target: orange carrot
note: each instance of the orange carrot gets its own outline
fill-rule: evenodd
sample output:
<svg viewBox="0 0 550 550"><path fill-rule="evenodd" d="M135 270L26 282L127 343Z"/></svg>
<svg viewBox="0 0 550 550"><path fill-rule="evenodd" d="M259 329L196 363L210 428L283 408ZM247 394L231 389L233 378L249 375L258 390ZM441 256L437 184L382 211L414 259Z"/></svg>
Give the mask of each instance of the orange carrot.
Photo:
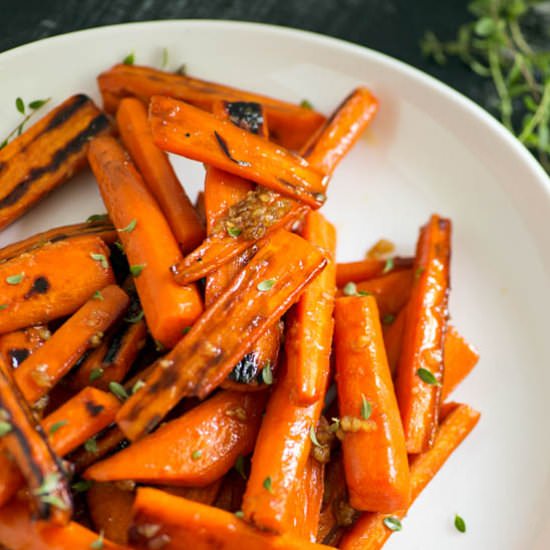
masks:
<svg viewBox="0 0 550 550"><path fill-rule="evenodd" d="M68 99L0 150L0 228L7 226L21 216L48 193L65 182L75 173L86 165L86 152L91 138L109 131L109 123L107 118L86 95L75 95Z"/></svg>
<svg viewBox="0 0 550 550"><path fill-rule="evenodd" d="M73 313L96 291L114 281L113 273L108 261L109 252L102 240L97 237L80 237L71 240L49 244L0 264L0 334L26 327L34 324L43 323Z"/></svg>
<svg viewBox="0 0 550 550"><path fill-rule="evenodd" d="M51 334L47 327L43 325L37 325L5 334L0 337L0 354L11 367L15 369L26 359L33 353L43 345L46 340L50 338Z"/></svg>
<svg viewBox="0 0 550 550"><path fill-rule="evenodd" d="M442 401L446 400L449 395L473 369L479 360L479 355L475 348L466 341L458 332L455 327L449 325L445 336L444 353L445 376L444 377L441 398Z"/></svg>
<svg viewBox="0 0 550 550"><path fill-rule="evenodd" d="M443 354L444 338L448 313L447 308L449 285L449 274L451 222L434 214L426 226L422 228L417 246L414 273L416 277L408 305L404 330L402 351L397 369L396 392L399 403L408 453L418 453L426 450L432 445L438 423L438 417L443 375Z"/></svg>
<svg viewBox="0 0 550 550"><path fill-rule="evenodd" d="M390 371L387 363L376 301L373 296L339 298L335 303L335 355L339 410L341 415L340 426L345 435L342 445L346 480L352 507L358 510L387 512L406 507L410 497L409 469L404 437Z"/></svg>
<svg viewBox="0 0 550 550"><path fill-rule="evenodd" d="M28 402L33 403L48 392L70 369L82 355L85 351L99 344L105 331L123 315L128 305L128 296L118 286L112 285L101 290L99 295L93 297L62 325L46 343L23 363L15 372L15 380Z"/></svg>
<svg viewBox="0 0 550 550"><path fill-rule="evenodd" d="M235 126L231 122L221 120L188 104L165 97L156 96L151 99L150 110L151 128L155 142L160 148L219 168L252 181L303 202L314 208L320 207L325 201L326 176L309 165L307 161L285 149Z"/></svg>
<svg viewBox="0 0 550 550"><path fill-rule="evenodd" d="M265 107L259 103L255 102L237 101L216 101L212 107L212 113L219 118L223 120L228 120L237 126L247 131L267 139L269 138L269 133L267 123L267 115Z"/></svg>
<svg viewBox="0 0 550 550"><path fill-rule="evenodd" d="M183 252L187 253L200 244L205 236L204 229L190 200L178 179L167 156L153 142L146 109L142 102L133 98L127 98L122 100L117 111L117 122L122 141L140 172L148 188L157 201L167 221Z"/></svg>
<svg viewBox="0 0 550 550"><path fill-rule="evenodd" d="M336 266L336 280L338 287L343 286L349 282L357 283L375 278L380 277L392 271L411 268L413 264L413 258L403 257L395 257L385 260L370 258L361 261L345 263L338 263Z"/></svg>
<svg viewBox="0 0 550 550"><path fill-rule="evenodd" d="M431 449L412 458L411 463L411 477L412 501L414 501L464 439L476 425L481 415L466 405L453 405L451 411L442 421ZM345 536L339 547L343 550L379 550L393 532L383 524L388 515L379 513L364 513ZM400 519L405 516L406 511L398 511L391 515Z"/></svg>
<svg viewBox="0 0 550 550"><path fill-rule="evenodd" d="M279 536L256 530L234 514L206 505L169 495L158 490L147 488L139 488L134 506L134 517L129 539L131 544L137 548L150 548L163 543L163 550L179 550L183 548L192 548L196 550L232 550L236 548L243 550L256 550L260 548L267 550L328 550L328 547L288 536Z"/></svg>
<svg viewBox="0 0 550 550"><path fill-rule="evenodd" d="M145 388L126 402L117 416L117 423L125 434L133 440L154 429L165 415L182 397L193 395L204 398L224 380L232 368L244 355L266 328L280 318L297 299L304 288L326 265L326 260L319 250L294 234L279 230L271 236L227 289L193 326L189 332L170 353L158 362Z"/></svg>
<svg viewBox="0 0 550 550"><path fill-rule="evenodd" d="M182 336L182 331L194 322L201 312L202 306L199 294L195 286L181 287L174 282L169 271L171 265L179 261L180 251L167 223L158 206L124 151L112 137L97 138L91 143L88 156L110 216L118 230L132 272L148 326L154 338L166 347L173 347Z"/></svg>
<svg viewBox="0 0 550 550"><path fill-rule="evenodd" d="M85 477L98 481L112 481L130 479L140 482L165 485L205 486L222 477L233 465L238 456L250 453L253 448L258 430L265 401L264 393L247 394L223 391L178 418L165 424L156 431L122 451L101 462L97 463L85 472Z"/></svg>

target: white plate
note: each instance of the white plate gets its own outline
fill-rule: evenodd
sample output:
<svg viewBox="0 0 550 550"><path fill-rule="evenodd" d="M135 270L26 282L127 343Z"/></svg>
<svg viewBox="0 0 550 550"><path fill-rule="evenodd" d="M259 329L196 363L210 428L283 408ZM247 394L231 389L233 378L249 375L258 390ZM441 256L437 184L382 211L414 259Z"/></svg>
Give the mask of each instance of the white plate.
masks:
<svg viewBox="0 0 550 550"><path fill-rule="evenodd" d="M368 84L380 99L381 109L375 122L334 175L325 211L339 228L339 259L358 259L381 235L396 241L399 253L412 253L418 228L434 210L452 218L454 224L451 310L454 324L479 348L482 358L477 369L456 393L456 399L466 401L482 411L482 421L414 505L401 533L394 535L386 548L434 550L461 548L491 550L549 548L550 498L550 429L547 422L550 391L550 290L550 186L547 176L526 151L489 115L449 88L402 63L363 48L313 34L262 25L207 21L170 21L106 27L43 40L0 55L0 136L19 121L13 102L18 95L27 100L51 96L55 104L74 92L85 92L99 99L94 76L135 50L137 63L159 65L164 47L168 48L172 69L184 62L191 74L293 100L307 99L326 114L357 84ZM58 191L0 236L1 245L54 225L75 222L104 209L90 175L84 175ZM185 186L195 190L202 185L200 166L178 159L176 164ZM459 534L452 525L455 512L466 518L468 534Z"/></svg>

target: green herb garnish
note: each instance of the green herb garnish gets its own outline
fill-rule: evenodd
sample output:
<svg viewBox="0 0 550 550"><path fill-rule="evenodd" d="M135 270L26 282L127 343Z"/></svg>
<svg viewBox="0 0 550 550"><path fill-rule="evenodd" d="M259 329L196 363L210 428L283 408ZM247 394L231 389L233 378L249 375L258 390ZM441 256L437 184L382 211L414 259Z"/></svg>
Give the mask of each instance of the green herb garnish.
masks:
<svg viewBox="0 0 550 550"><path fill-rule="evenodd" d="M226 230L228 235L233 238L237 238L242 232L242 231L239 227L233 226L229 226L231 227L227 227Z"/></svg>
<svg viewBox="0 0 550 550"><path fill-rule="evenodd" d="M95 437L92 437L87 440L84 445L85 450L88 452L95 454L98 452L97 442Z"/></svg>
<svg viewBox="0 0 550 550"><path fill-rule="evenodd" d="M244 468L244 457L241 455L239 455L236 460L234 467L235 469L245 481L247 478Z"/></svg>
<svg viewBox="0 0 550 550"><path fill-rule="evenodd" d="M51 494L47 494L40 497L41 502L48 504L57 508L61 510L67 510L69 507L67 503L63 501L60 497Z"/></svg>
<svg viewBox="0 0 550 550"><path fill-rule="evenodd" d="M140 379L139 378L133 386L131 390L132 395L139 391L141 389L146 385L144 381Z"/></svg>
<svg viewBox="0 0 550 550"><path fill-rule="evenodd" d="M141 274L143 270L146 266L146 264L138 264L130 266L130 271L133 277L137 278Z"/></svg>
<svg viewBox="0 0 550 550"><path fill-rule="evenodd" d="M362 399L361 408L361 416L364 420L368 420L370 417L372 413L372 407L368 400L366 398L364 394L361 394L361 401Z"/></svg>
<svg viewBox="0 0 550 550"><path fill-rule="evenodd" d="M22 272L21 273L6 277L6 283L7 283L11 285L16 285L22 282L23 279L26 273Z"/></svg>
<svg viewBox="0 0 550 550"><path fill-rule="evenodd" d="M392 324L395 320L395 315L391 314L387 314L382 317L382 322L384 325L388 325Z"/></svg>
<svg viewBox="0 0 550 550"><path fill-rule="evenodd" d="M273 382L273 375L271 365L272 364L268 361L265 365L261 372L263 382L267 385L271 385Z"/></svg>
<svg viewBox="0 0 550 550"><path fill-rule="evenodd" d="M192 452L191 457L193 461L195 461L199 460L202 456L202 450L196 450Z"/></svg>
<svg viewBox="0 0 550 550"><path fill-rule="evenodd" d="M94 260L100 263L100 264L104 269L108 269L109 267L109 263L105 255L100 253L90 253L90 257Z"/></svg>
<svg viewBox="0 0 550 550"><path fill-rule="evenodd" d="M134 65L135 61L135 54L134 52L130 52L123 60L122 63L126 65Z"/></svg>
<svg viewBox="0 0 550 550"><path fill-rule="evenodd" d="M109 221L109 219L108 214L104 213L105 214L95 214L91 215L86 219L86 223L93 223L98 222Z"/></svg>
<svg viewBox="0 0 550 550"><path fill-rule="evenodd" d="M313 106L311 102L309 100L305 99L303 99L300 103L300 107L307 109L313 110Z"/></svg>
<svg viewBox="0 0 550 550"><path fill-rule="evenodd" d="M275 283L275 279L268 279L261 282L257 285L257 289L260 291L268 291L273 287Z"/></svg>
<svg viewBox="0 0 550 550"><path fill-rule="evenodd" d="M186 335L191 329L191 327L184 327L181 332L183 334L181 335Z"/></svg>
<svg viewBox="0 0 550 550"><path fill-rule="evenodd" d="M23 131L25 125L29 120L35 113L39 109L50 101L50 98L44 99L31 101L28 105L30 111L25 117L6 137L0 144L0 149L4 148L8 143L12 137L16 135L20 135ZM24 103L21 98L17 98L15 103L17 111L22 114L26 113Z"/></svg>
<svg viewBox="0 0 550 550"><path fill-rule="evenodd" d="M105 371L101 368L95 368L90 371L89 379L91 383L99 379L103 376L104 372Z"/></svg>
<svg viewBox="0 0 550 550"><path fill-rule="evenodd" d="M342 289L345 296L356 296L357 294L357 287L355 283L353 282L348 282Z"/></svg>
<svg viewBox="0 0 550 550"><path fill-rule="evenodd" d="M8 308L8 304L0 304L0 311L2 311Z"/></svg>
<svg viewBox="0 0 550 550"><path fill-rule="evenodd" d="M90 489L93 484L93 481L89 480L78 480L80 481L74 483L71 487L76 493L80 493L85 492Z"/></svg>
<svg viewBox="0 0 550 550"><path fill-rule="evenodd" d="M137 220L136 219L132 219L126 227L116 230L120 233L121 232L132 232L135 228L137 224Z"/></svg>
<svg viewBox="0 0 550 550"><path fill-rule="evenodd" d="M102 550L104 547L104 535L103 531L101 531L99 537L95 541L90 544L90 549L95 550Z"/></svg>
<svg viewBox="0 0 550 550"><path fill-rule="evenodd" d="M96 291L95 291L93 295L93 299L99 300L100 301L104 301L104 297L102 293L98 290Z"/></svg>
<svg viewBox="0 0 550 550"><path fill-rule="evenodd" d="M112 380L109 384L109 390L118 398L123 401L129 398L128 394L124 387L119 383Z"/></svg>
<svg viewBox="0 0 550 550"><path fill-rule="evenodd" d="M392 258L388 258L386 261L386 262L382 271L382 274L385 274L394 269L394 259Z"/></svg>
<svg viewBox="0 0 550 550"><path fill-rule="evenodd" d="M240 519L244 518L244 512L241 510L234 512L234 514L235 516Z"/></svg>
<svg viewBox="0 0 550 550"><path fill-rule="evenodd" d="M462 533L465 533L467 529L466 528L466 524L463 518L457 514L456 513L454 520L454 525L457 530Z"/></svg>
<svg viewBox="0 0 550 550"><path fill-rule="evenodd" d="M13 427L11 423L3 420L0 420L0 437L2 437L6 435L12 431Z"/></svg>
<svg viewBox="0 0 550 550"><path fill-rule="evenodd" d="M25 105L21 97L17 97L15 102L16 108L19 113L24 114L25 114Z"/></svg>
<svg viewBox="0 0 550 550"><path fill-rule="evenodd" d="M272 486L272 480L269 476L265 478L262 484L265 490L266 489L269 493L273 493Z"/></svg>
<svg viewBox="0 0 550 550"><path fill-rule="evenodd" d="M310 427L309 436L314 446L318 447L322 447L317 438L316 432L314 426L312 426Z"/></svg>
<svg viewBox="0 0 550 550"><path fill-rule="evenodd" d="M49 435L53 435L61 428L65 426L69 423L67 420L62 420L55 423L50 427L49 431Z"/></svg>
<svg viewBox="0 0 550 550"><path fill-rule="evenodd" d="M388 516L384 518L383 523L386 527L392 531L396 532L402 530L402 524L398 517L392 516Z"/></svg>
<svg viewBox="0 0 550 550"><path fill-rule="evenodd" d="M125 317L124 320L129 323L133 324L137 323L143 319L144 315L144 311L140 310L135 316L129 317Z"/></svg>
<svg viewBox="0 0 550 550"><path fill-rule="evenodd" d="M422 381L430 385L433 385L440 386L441 384L437 379L433 373L429 370L425 368L419 368L416 373Z"/></svg>

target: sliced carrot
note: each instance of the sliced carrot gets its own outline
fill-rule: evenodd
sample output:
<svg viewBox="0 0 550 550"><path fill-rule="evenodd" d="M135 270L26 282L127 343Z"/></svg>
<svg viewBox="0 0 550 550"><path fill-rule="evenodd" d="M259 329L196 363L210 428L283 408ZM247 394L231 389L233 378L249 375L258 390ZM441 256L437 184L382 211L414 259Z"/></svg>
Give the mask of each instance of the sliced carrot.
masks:
<svg viewBox="0 0 550 550"><path fill-rule="evenodd" d="M20 366L22 362L43 345L46 340L51 336L50 332L45 325L37 325L5 334L0 336L0 356L3 356L7 363L14 369Z"/></svg>
<svg viewBox="0 0 550 550"><path fill-rule="evenodd" d="M71 314L86 302L94 292L114 282L113 272L108 262L109 250L99 237L80 237L71 240L49 244L0 264L0 334L48 321Z"/></svg>
<svg viewBox="0 0 550 550"><path fill-rule="evenodd" d="M229 121L220 120L216 117L180 101L165 97L155 96L151 99L150 110L151 126L155 142L160 148L219 168L252 181L303 202L314 208L320 207L325 201L326 176L310 166L307 161L285 149L235 126Z"/></svg>
<svg viewBox="0 0 550 550"><path fill-rule="evenodd" d="M121 101L117 113L117 123L122 141L140 172L148 188L155 197L181 248L184 253L189 252L201 243L205 236L205 231L190 200L178 179L172 166L165 153L159 149L153 142L146 109L142 102L133 98L126 98Z"/></svg>
<svg viewBox="0 0 550 550"><path fill-rule="evenodd" d="M336 266L336 280L338 286L343 286L349 282L358 283L382 276L392 271L412 268L414 259L406 257L394 257L386 260L371 258L355 262L339 263Z"/></svg>
<svg viewBox="0 0 550 550"><path fill-rule="evenodd" d="M350 502L353 509L386 512L406 507L410 497L409 468L404 436L390 372L387 362L376 300L371 296L338 298L335 308L335 345L336 375L341 428L345 434L342 444L346 482L350 495Z"/></svg>
<svg viewBox="0 0 550 550"><path fill-rule="evenodd" d="M442 401L446 400L449 395L467 376L472 371L479 359L479 355L475 348L464 339L452 325L449 325L445 336L444 353L445 376L444 377L441 398Z"/></svg>
<svg viewBox="0 0 550 550"><path fill-rule="evenodd" d="M234 514L213 507L170 495L154 489L139 488L134 506L134 517L129 539L131 544L137 548L151 548L158 544L164 543L163 550L173 550L185 548L192 548L196 550L233 550L237 548L244 550L255 550L262 548L269 550L315 550L328 549L328 547L288 536L279 536L256 530Z"/></svg>
<svg viewBox="0 0 550 550"><path fill-rule="evenodd" d="M86 165L86 152L91 138L109 132L109 123L107 118L86 95L75 95L66 100L11 142L0 150L0 228L7 226L21 216L44 196L65 182L76 172Z"/></svg>
<svg viewBox="0 0 550 550"><path fill-rule="evenodd" d="M156 431L122 451L101 462L94 464L85 474L86 478L98 481L112 481L128 479L146 483L168 485L205 486L222 477L233 465L239 455L246 455L252 451L259 427L266 397L263 393L247 394L223 391L178 418L165 424Z"/></svg>
<svg viewBox="0 0 550 550"><path fill-rule="evenodd" d="M154 429L165 415L182 397L194 395L203 398L219 385L267 327L279 319L298 298L301 292L325 266L327 261L321 252L301 238L287 231L279 231L268 237L265 243L238 276L212 306L201 316L188 333L171 352L158 362L145 388L126 402L117 417L117 422L124 433L133 440Z"/></svg>
<svg viewBox="0 0 550 550"><path fill-rule="evenodd" d="M417 246L414 272L415 281L407 308L402 350L397 370L396 389L407 445L407 452L418 453L426 450L431 446L437 427L443 375L443 346L448 314L447 307L449 287L451 222L434 214L426 226L422 228Z"/></svg>
<svg viewBox="0 0 550 550"><path fill-rule="evenodd" d="M411 463L411 477L412 501L415 500L455 450L476 425L480 416L478 412L465 405L453 405L449 413L442 421L431 449L412 458ZM393 532L383 523L388 514L374 513L364 513L344 537L339 548L343 550L379 550ZM400 511L390 514L400 519L406 515L406 511Z"/></svg>
<svg viewBox="0 0 550 550"><path fill-rule="evenodd" d="M271 130L271 136L275 141L292 150L299 150L310 137L323 123L325 119L321 114L313 110L266 96L195 78L185 75L178 75L146 67L121 65L116 66L98 76L98 83L103 97L105 109L109 112L115 112L121 98L128 96L135 96L147 104L153 95L160 95L173 97L207 110L212 110L214 102L223 101L241 101L259 103L265 107Z"/></svg>

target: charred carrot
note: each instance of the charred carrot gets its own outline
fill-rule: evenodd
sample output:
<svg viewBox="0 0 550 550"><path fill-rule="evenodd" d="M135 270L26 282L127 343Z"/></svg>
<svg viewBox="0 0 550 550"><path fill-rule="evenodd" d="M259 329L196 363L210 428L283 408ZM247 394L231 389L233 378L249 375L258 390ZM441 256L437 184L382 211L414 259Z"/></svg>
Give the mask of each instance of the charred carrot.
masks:
<svg viewBox="0 0 550 550"><path fill-rule="evenodd" d="M271 130L271 138L291 150L299 150L323 123L325 119L321 114L313 110L266 96L195 78L161 71L147 67L118 65L98 76L98 83L103 97L105 110L114 114L121 99L127 96L134 96L146 103L155 95L169 96L186 102L208 111L212 110L214 103L219 101L260 103L265 108Z"/></svg>
<svg viewBox="0 0 550 550"><path fill-rule="evenodd" d="M267 139L269 138L269 133L267 123L267 115L265 111L265 107L259 103L247 101L218 101L213 104L212 111L213 114L223 120L229 120L234 124L242 129Z"/></svg>
<svg viewBox="0 0 550 550"><path fill-rule="evenodd" d="M465 405L453 405L452 409L442 421L431 449L412 458L411 463L411 477L412 501L414 501L440 469L446 461L475 426L480 416L478 412ZM365 513L360 518L343 538L340 546L341 550L380 550L393 531L384 525L388 515L380 513ZM398 511L391 515L399 519L405 517L406 511Z"/></svg>
<svg viewBox="0 0 550 550"><path fill-rule="evenodd" d="M32 355L16 370L14 375L18 386L29 403L33 403L48 392L70 369L82 355L85 351L99 345L105 331L123 315L127 307L129 300L127 294L114 284L101 290L100 294L91 298L70 318L61 326L43 346Z"/></svg>
<svg viewBox="0 0 550 550"><path fill-rule="evenodd" d="M155 96L151 99L150 110L151 128L155 142L160 148L216 167L247 179L303 202L314 208L320 207L325 201L326 176L309 165L307 161L285 149L235 126L230 121L225 121L185 103L166 97Z"/></svg>
<svg viewBox="0 0 550 550"><path fill-rule="evenodd" d="M464 339L453 326L449 325L445 336L444 351L444 357L445 373L442 390L441 399L444 402L448 396L473 369L479 360L479 355L475 348Z"/></svg>
<svg viewBox="0 0 550 550"><path fill-rule="evenodd" d="M157 201L169 225L183 252L187 253L200 244L205 236L205 231L190 200L178 179L165 153L158 148L153 142L146 109L142 102L133 98L127 98L122 100L117 111L117 123L122 141L140 172L148 188Z"/></svg>
<svg viewBox="0 0 550 550"><path fill-rule="evenodd" d="M336 281L338 286L341 287L350 282L357 283L380 277L390 272L405 269L412 268L414 259L406 257L393 257L385 260L370 258L361 261L345 263L338 263L336 266Z"/></svg>
<svg viewBox="0 0 550 550"><path fill-rule="evenodd" d="M165 415L182 397L193 395L204 398L226 378L232 368L244 355L266 328L280 318L297 299L304 288L326 266L326 260L321 252L300 237L285 231L278 231L267 239L265 243L238 276L218 299L196 322L187 334L170 353L158 362L145 388L126 402L117 417L117 423L125 434L133 440L154 429Z"/></svg>
<svg viewBox="0 0 550 550"><path fill-rule="evenodd" d="M65 182L76 172L86 165L86 152L91 138L109 132L109 123L107 118L86 95L75 95L64 102L11 142L0 151L0 228L7 226L21 216L44 196Z"/></svg>
<svg viewBox="0 0 550 550"><path fill-rule="evenodd" d="M449 220L434 215L422 229L418 240L414 271L415 280L408 305L404 330L402 350L397 369L396 392L399 403L408 453L418 453L426 450L431 446L437 428L441 389L443 378L443 348L448 313L447 306L449 287L449 273L451 225Z"/></svg>
<svg viewBox="0 0 550 550"><path fill-rule="evenodd" d="M224 391L204 402L175 420L166 423L158 430L113 456L94 465L85 472L85 477L97 481L112 481L130 479L140 482L165 485L205 486L222 477L234 464L239 455L246 455L252 451L261 420L265 399L262 393L247 394Z"/></svg>
<svg viewBox="0 0 550 550"><path fill-rule="evenodd" d="M69 242L64 241L46 245L29 253L14 258L0 265L0 334L26 327L34 324L43 323L73 313L96 291L113 282L114 276L108 261L109 253L107 247L99 237L79 237Z"/></svg>
<svg viewBox="0 0 550 550"><path fill-rule="evenodd" d="M358 510L388 512L407 507L410 496L410 485L408 461L404 436L390 372L386 358L378 309L373 296L338 298L335 308L335 345L336 375L341 429L345 435L342 445L345 474L352 507Z"/></svg>
<svg viewBox="0 0 550 550"><path fill-rule="evenodd" d="M50 337L51 334L46 325L37 325L5 334L0 337L0 354L13 369L18 368L22 362L43 345Z"/></svg>
<svg viewBox="0 0 550 550"><path fill-rule="evenodd" d="M195 286L179 286L173 280L169 270L171 265L179 261L181 255L176 241L161 211L136 170L121 147L113 138L106 137L93 140L89 149L89 160L99 185L102 196L114 224L117 228L135 280L137 290L149 329L156 340L166 347L173 347L182 336L182 332L200 315L202 308L201 299Z"/></svg>
<svg viewBox="0 0 550 550"><path fill-rule="evenodd" d="M315 550L328 549L328 547L285 535L279 536L256 530L234 514L213 507L170 495L154 489L139 488L134 506L134 516L129 539L130 544L138 548L150 548L164 541L163 550L174 550L184 548L230 550L237 548L244 550L255 550L262 548L269 550ZM152 525L159 528L152 530L148 527Z"/></svg>

